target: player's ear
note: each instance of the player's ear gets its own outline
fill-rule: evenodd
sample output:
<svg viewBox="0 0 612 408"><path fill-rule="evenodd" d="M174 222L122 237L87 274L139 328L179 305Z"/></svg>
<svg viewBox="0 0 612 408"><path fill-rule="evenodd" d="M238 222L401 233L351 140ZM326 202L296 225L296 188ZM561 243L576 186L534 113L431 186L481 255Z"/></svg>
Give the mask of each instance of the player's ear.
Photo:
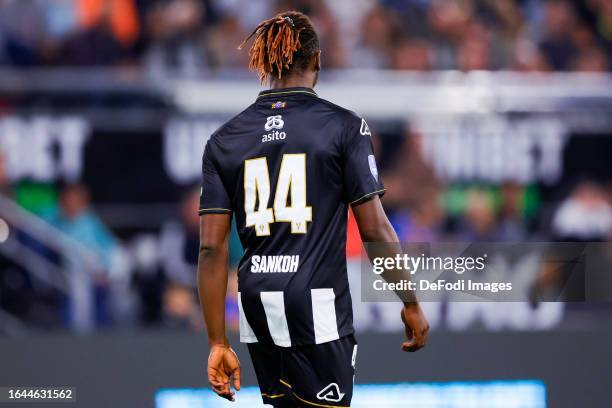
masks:
<svg viewBox="0 0 612 408"><path fill-rule="evenodd" d="M321 69L321 51L319 50L313 57L313 67L315 72L319 72Z"/></svg>

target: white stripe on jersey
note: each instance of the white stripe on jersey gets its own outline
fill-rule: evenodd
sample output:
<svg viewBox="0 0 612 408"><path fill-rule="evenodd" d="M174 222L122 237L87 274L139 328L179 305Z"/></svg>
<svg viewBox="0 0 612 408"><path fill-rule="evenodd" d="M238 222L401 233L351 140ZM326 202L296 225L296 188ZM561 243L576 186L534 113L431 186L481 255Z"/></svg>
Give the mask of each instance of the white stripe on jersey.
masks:
<svg viewBox="0 0 612 408"><path fill-rule="evenodd" d="M244 343L253 343L258 342L257 338L246 318L243 309L241 297L241 293L239 291L238 294L239 319L240 337L240 341Z"/></svg>
<svg viewBox="0 0 612 408"><path fill-rule="evenodd" d="M339 339L338 327L337 326L335 306L335 295L332 288L321 288L319 289L311 289L313 319L316 344L319 344Z"/></svg>
<svg viewBox="0 0 612 408"><path fill-rule="evenodd" d="M284 299L284 295L282 291L271 291L269 292L261 292L260 294L266 317L270 334L275 344L282 347L291 347L291 341L285 312Z"/></svg>

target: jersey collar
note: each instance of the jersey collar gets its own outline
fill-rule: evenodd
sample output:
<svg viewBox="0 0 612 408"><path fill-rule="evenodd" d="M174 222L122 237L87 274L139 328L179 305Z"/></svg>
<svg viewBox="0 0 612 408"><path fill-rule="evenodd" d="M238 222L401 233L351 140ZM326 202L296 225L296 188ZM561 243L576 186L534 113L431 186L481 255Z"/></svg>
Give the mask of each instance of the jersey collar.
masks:
<svg viewBox="0 0 612 408"><path fill-rule="evenodd" d="M269 96L278 96L276 97L284 96L305 94L314 96L318 96L314 90L310 88L302 87L294 87L290 88L280 88L270 89L262 91L258 94L258 99Z"/></svg>

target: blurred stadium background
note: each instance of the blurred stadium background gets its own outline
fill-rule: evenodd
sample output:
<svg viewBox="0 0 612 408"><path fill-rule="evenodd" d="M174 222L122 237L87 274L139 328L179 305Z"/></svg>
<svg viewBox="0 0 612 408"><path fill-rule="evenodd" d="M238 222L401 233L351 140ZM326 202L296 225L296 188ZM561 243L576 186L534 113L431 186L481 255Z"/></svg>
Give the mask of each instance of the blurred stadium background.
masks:
<svg viewBox="0 0 612 408"><path fill-rule="evenodd" d="M202 149L216 127L248 105L260 89L255 75L246 71L247 53L235 49L259 21L279 11L294 9L309 13L322 39L323 71L317 93L368 118L387 192L383 202L402 241L441 242L610 241L612 230L612 0L284 0L0 0L0 367L0 385L76 385L82 406L201 406L210 395L195 389L187 402L184 388L205 387L206 342L194 287L199 235L197 209ZM609 407L608 386L612 373L612 308L606 304L516 303L494 304L425 304L433 329L431 346L416 356L398 355L401 330L397 304L361 303L358 289L354 294L356 327L361 334L358 382L363 396L392 407L398 394L420 407ZM358 288L360 244L356 227L351 223L347 248L352 283ZM230 330L238 330L235 280L231 280L227 308ZM232 274L242 252L234 230L230 241ZM255 385L246 353L240 348L248 385Z"/></svg>

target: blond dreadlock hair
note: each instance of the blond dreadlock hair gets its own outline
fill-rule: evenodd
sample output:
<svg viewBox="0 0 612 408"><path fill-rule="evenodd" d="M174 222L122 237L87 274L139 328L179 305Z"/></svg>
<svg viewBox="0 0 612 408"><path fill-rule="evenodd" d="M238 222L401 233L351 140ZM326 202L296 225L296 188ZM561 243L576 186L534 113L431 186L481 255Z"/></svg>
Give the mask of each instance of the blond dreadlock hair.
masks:
<svg viewBox="0 0 612 408"><path fill-rule="evenodd" d="M291 11L278 14L272 18L262 21L256 28L250 36L241 43L238 49L242 49L253 36L255 38L249 53L249 68L257 72L260 82L263 83L268 79L276 78L281 79L294 69L302 69L306 67L311 57L319 51L319 43L317 35L309 18L301 12Z"/></svg>

